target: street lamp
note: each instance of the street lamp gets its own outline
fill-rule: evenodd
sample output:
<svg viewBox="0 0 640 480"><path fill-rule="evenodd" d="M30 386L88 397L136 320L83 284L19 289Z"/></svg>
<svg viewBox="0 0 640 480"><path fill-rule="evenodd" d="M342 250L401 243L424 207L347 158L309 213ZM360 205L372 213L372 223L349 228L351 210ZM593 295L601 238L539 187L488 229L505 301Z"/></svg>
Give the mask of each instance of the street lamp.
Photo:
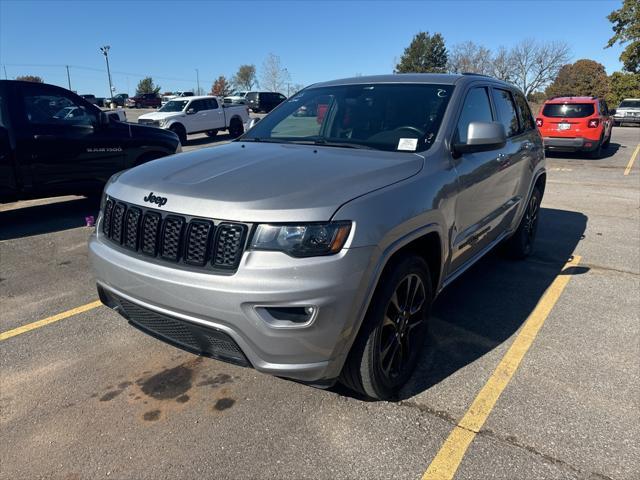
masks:
<svg viewBox="0 0 640 480"><path fill-rule="evenodd" d="M289 97L290 92L290 82L291 78L288 69L285 67L283 70L285 81L286 79L287 85L287 97Z"/></svg>
<svg viewBox="0 0 640 480"><path fill-rule="evenodd" d="M197 69L195 69L197 76L197 93L195 94L200 95L201 93L199 79L199 70Z"/></svg>
<svg viewBox="0 0 640 480"><path fill-rule="evenodd" d="M111 77L108 57L108 53L110 49L110 45L106 45L101 47L100 48L100 49L105 57L106 61L109 85L109 93L110 91L109 97L112 98L114 94L113 90Z"/></svg>

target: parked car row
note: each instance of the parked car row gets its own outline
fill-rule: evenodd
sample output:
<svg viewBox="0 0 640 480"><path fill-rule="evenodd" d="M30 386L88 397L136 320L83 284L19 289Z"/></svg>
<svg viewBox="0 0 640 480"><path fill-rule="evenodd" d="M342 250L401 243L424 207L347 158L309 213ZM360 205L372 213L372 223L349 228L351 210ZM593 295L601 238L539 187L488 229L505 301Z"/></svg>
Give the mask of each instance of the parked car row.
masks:
<svg viewBox="0 0 640 480"><path fill-rule="evenodd" d="M250 91L248 92L237 92L223 99L225 103L236 104L246 104L254 113L268 113L285 100L287 98L282 94L277 92L257 91Z"/></svg>

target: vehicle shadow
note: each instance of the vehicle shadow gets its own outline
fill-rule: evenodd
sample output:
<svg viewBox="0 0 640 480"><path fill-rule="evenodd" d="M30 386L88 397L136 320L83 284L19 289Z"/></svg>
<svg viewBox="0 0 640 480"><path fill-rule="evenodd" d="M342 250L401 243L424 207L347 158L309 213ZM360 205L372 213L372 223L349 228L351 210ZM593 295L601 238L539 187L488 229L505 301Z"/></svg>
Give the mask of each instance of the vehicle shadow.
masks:
<svg viewBox="0 0 640 480"><path fill-rule="evenodd" d="M204 136L187 140L185 147L207 146L211 146L221 142L228 142L234 139L232 136L227 133L219 133L214 137Z"/></svg>
<svg viewBox="0 0 640 480"><path fill-rule="evenodd" d="M0 240L7 240L55 232L85 226L87 216L92 216L97 219L99 208L99 200L95 198L87 198L79 197L76 198L43 204L38 204L0 212Z"/></svg>
<svg viewBox="0 0 640 480"><path fill-rule="evenodd" d="M611 142L607 147L603 149L602 154L599 158L594 158L590 157L589 153L581 152L567 152L549 151L545 152L546 158L557 158L574 160L574 159L598 161L607 159L615 155L620 148L625 149L627 147L618 143Z"/></svg>
<svg viewBox="0 0 640 480"><path fill-rule="evenodd" d="M577 266L561 271L567 260L571 257L587 226L587 217L581 213L552 209L542 208L535 253L525 261L513 261L506 258L499 249L494 250L446 288L434 303L430 319L429 332L413 375L399 394L397 400L406 400L427 390L483 356L512 337L530 315L553 280L560 274L572 275L586 273L589 268ZM338 393L365 400L337 383L331 390Z"/></svg>
<svg viewBox="0 0 640 480"><path fill-rule="evenodd" d="M408 399L428 389L476 360L509 339L528 318L549 286L559 274L572 275L585 273L590 269L578 266L562 270L567 260L571 258L578 243L584 236L588 219L583 213L542 208L535 253L526 261L514 261L504 258L500 251L494 251L478 263L442 292L433 307L429 334L416 369L410 380L400 393L400 399Z"/></svg>

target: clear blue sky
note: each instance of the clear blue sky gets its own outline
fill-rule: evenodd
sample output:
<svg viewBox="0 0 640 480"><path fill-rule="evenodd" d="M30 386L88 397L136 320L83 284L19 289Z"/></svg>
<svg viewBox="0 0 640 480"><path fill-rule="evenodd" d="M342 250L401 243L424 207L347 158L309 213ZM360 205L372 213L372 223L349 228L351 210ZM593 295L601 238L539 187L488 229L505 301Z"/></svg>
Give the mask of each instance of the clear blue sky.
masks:
<svg viewBox="0 0 640 480"><path fill-rule="evenodd" d="M108 89L104 58L97 49L102 45L111 44L110 61L117 92L127 91L131 94L142 75L152 75L165 91L194 89L196 84L195 69L199 69L201 86L208 91L214 78L221 74L231 77L240 64L253 63L259 69L269 52L277 54L290 73L292 83L301 84L362 74L389 73L411 39L419 31L441 32L449 46L469 39L493 49L503 45L508 47L527 37L542 41L565 40L571 45L573 59L590 58L604 64L609 74L620 69L620 47L603 48L612 32L606 16L621 5L621 0L491 1L329 1L323 2L285 1L277 2L255 1L216 2L206 1L28 1L0 0L0 61L10 78L23 74L38 74L49 83L67 86L65 65L70 65L72 90L106 97Z"/></svg>

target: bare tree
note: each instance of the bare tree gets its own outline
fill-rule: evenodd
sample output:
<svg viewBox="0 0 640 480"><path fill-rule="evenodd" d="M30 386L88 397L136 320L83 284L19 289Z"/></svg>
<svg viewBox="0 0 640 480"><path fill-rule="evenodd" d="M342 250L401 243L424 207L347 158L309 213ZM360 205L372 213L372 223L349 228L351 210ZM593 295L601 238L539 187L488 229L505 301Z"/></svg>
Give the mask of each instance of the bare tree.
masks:
<svg viewBox="0 0 640 480"><path fill-rule="evenodd" d="M493 56L492 63L492 68L491 75L501 80L509 82L512 81L514 66L513 55L502 45Z"/></svg>
<svg viewBox="0 0 640 480"><path fill-rule="evenodd" d="M471 41L466 41L455 45L449 53L448 64L448 70L452 73L461 73L466 72L490 75L493 70L491 50L481 45L476 44Z"/></svg>
<svg viewBox="0 0 640 480"><path fill-rule="evenodd" d="M554 80L562 66L568 63L570 56L570 50L568 44L559 41L549 42L541 44L532 39L526 39L517 44L511 52L513 67L513 77L509 80L520 88L526 96L535 91L544 87Z"/></svg>
<svg viewBox="0 0 640 480"><path fill-rule="evenodd" d="M290 77L287 69L282 67L280 57L272 53L270 53L265 60L262 66L262 79L261 86L267 90L274 92L281 92L289 81L290 83Z"/></svg>

